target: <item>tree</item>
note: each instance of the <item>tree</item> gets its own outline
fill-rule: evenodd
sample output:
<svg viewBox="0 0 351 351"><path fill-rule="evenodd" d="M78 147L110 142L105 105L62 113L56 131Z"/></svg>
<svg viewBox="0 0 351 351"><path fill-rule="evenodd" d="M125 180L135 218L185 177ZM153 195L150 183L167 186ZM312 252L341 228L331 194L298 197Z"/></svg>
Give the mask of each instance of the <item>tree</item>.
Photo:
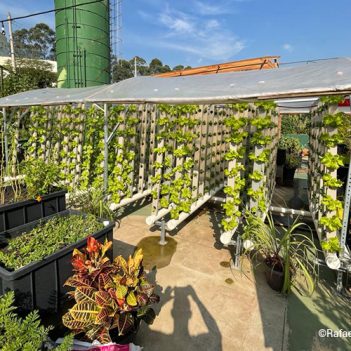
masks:
<svg viewBox="0 0 351 351"><path fill-rule="evenodd" d="M5 77L3 84L3 88L0 94L1 96L5 96L28 90L41 88L52 87L54 83L56 83L57 78L57 74L53 72L50 63L45 62L37 60L19 59L17 62L17 66L16 73L12 71L10 64L6 67L10 73Z"/></svg>
<svg viewBox="0 0 351 351"><path fill-rule="evenodd" d="M137 74L140 76L144 76L157 74L164 73L172 71L168 65L164 65L160 59L156 58L152 59L149 65L147 64L146 60L138 56L136 56L129 60L130 61L120 59L117 64L116 60L113 60L112 65L112 82L118 82L122 80L130 78L134 76L135 66L135 62L137 67ZM192 68L189 66L185 67L182 65L178 65L173 68L173 70L178 70Z"/></svg>
<svg viewBox="0 0 351 351"><path fill-rule="evenodd" d="M121 59L117 62L115 61L112 65L112 82L117 82L130 78L134 76L133 72L133 68L130 62L130 61L125 60Z"/></svg>
<svg viewBox="0 0 351 351"><path fill-rule="evenodd" d="M147 64L146 60L138 56L136 56L129 61L129 62L133 68L133 72L134 71L135 63L136 60L137 70L137 74L141 76L149 75L149 67Z"/></svg>
<svg viewBox="0 0 351 351"><path fill-rule="evenodd" d="M55 59L55 33L46 23L40 23L29 29L24 29L16 30L13 34L14 40L15 52L17 56L22 58L43 59Z"/></svg>
<svg viewBox="0 0 351 351"><path fill-rule="evenodd" d="M184 66L182 65L178 65L174 67L173 66L173 71L179 71L184 69Z"/></svg>
<svg viewBox="0 0 351 351"><path fill-rule="evenodd" d="M163 65L162 61L156 58L152 59L149 66L150 74L155 74L169 72L171 71L170 67L167 65Z"/></svg>

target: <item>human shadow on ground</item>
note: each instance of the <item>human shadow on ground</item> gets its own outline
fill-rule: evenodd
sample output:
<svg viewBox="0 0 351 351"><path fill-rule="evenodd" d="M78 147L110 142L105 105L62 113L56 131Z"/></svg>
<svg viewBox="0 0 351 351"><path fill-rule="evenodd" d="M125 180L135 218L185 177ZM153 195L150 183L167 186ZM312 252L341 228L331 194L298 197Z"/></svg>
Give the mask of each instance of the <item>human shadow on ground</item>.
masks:
<svg viewBox="0 0 351 351"><path fill-rule="evenodd" d="M152 306L156 314L157 319L163 308L170 308L169 304L173 304L169 318L173 319L173 331L169 333L166 331L156 331L146 324L142 322L134 343L143 346L143 351L192 350L222 351L222 337L218 325L198 296L192 286L178 287L168 287L164 289L157 283L157 267L164 267L164 260L160 260L160 255L153 252L148 252L150 246L136 244L144 248L146 256L146 265L148 270L147 277L149 282L155 285L155 293L160 296L160 303ZM114 256L121 255L125 257L132 255L136 248L136 246L114 239ZM197 329L201 325L201 330L207 330L207 332L196 335L190 335L189 324L195 311L191 309L195 304L202 318L198 319L198 314L193 323ZM165 321L165 325L169 326L172 325L169 321ZM170 262L173 251L168 253ZM161 318L167 318L167 310ZM171 237L167 240L174 240Z"/></svg>
<svg viewBox="0 0 351 351"><path fill-rule="evenodd" d="M145 351L190 350L199 350L218 351L222 350L222 340L220 332L216 322L209 312L204 304L200 300L192 286L189 285L184 287L167 287L161 295L160 304L157 305L155 309L156 314L159 314L161 309L167 304L173 302L171 313L173 320L173 331L169 332L165 332L153 330L152 327L143 324L139 333L134 343L142 345ZM196 335L190 335L189 324L194 312L191 307L191 300L195 303L199 311L204 324L206 326L207 332Z"/></svg>

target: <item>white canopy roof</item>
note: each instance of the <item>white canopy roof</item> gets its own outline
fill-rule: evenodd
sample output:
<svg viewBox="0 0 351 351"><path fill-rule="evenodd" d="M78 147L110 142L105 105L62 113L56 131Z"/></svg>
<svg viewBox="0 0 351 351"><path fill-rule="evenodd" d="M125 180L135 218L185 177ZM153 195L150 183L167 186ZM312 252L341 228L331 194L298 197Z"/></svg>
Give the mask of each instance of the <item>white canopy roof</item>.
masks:
<svg viewBox="0 0 351 351"><path fill-rule="evenodd" d="M190 76L166 78L150 77L138 77L129 79L110 85L88 88L63 89L51 88L34 90L17 94L0 99L0 107L17 106L48 105L85 102L90 103L141 103L145 102L156 103L224 103L243 100L270 99L278 99L286 97L309 97L327 94L351 93L351 58L336 58L331 59L312 61L296 65L284 65L277 69L254 71L246 71L197 76Z"/></svg>

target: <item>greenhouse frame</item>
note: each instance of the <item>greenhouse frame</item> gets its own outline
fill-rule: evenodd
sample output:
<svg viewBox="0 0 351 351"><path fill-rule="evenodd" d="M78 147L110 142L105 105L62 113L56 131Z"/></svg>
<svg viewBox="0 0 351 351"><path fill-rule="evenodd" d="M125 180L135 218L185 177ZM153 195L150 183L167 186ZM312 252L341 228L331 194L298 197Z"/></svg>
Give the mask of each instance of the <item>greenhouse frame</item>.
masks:
<svg viewBox="0 0 351 351"><path fill-rule="evenodd" d="M165 242L165 231L172 231L222 189L225 194L225 218L222 223L221 241L227 245L235 244L237 256L241 253L240 235L235 235L244 210L249 210L263 217L270 208L272 196L275 187L276 157L279 134L278 127L278 114L296 110L296 103L283 99L310 98L302 107L312 115L311 141L311 157L309 165L309 190L310 210L319 239L338 236L342 248L338 262L333 268L338 271L337 287L341 289L343 272L351 270L351 256L346 244L351 200L351 171L349 167L344 198L341 228L331 226L320 218L337 218L336 210L329 210L322 200L321 189L333 200L337 201L337 190L328 184L331 178L336 178L337 167L323 163L323 156L338 157L337 146L330 147L321 136L336 134L336 126L323 124L324 116L339 113L336 105L325 106L315 97L338 95L346 96L351 94L351 58L338 58L284 66L270 70L224 73L207 76L165 78L149 77L137 77L106 86L87 88L59 89L50 88L29 91L1 98L6 163L8 168L15 167L16 159L14 151L18 142L18 130L22 118L29 116L31 131L28 155L61 164L62 179L69 189L101 187L111 195L114 210L152 194L152 212L146 220L148 225L159 224L162 230L161 243ZM10 125L14 132L9 136Z"/></svg>

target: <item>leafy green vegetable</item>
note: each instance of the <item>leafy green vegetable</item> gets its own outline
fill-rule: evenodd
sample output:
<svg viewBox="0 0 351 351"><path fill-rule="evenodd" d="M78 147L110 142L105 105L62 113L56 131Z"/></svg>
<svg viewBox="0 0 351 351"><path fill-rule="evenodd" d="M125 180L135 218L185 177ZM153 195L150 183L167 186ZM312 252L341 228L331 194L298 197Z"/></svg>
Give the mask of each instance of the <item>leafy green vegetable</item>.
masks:
<svg viewBox="0 0 351 351"><path fill-rule="evenodd" d="M89 215L85 216L81 215L70 215L61 217L57 216L44 223L38 225L32 230L14 238L9 240L8 245L0 251L0 261L2 265L11 270L17 270L33 262L39 261L68 245L74 243L91 235L104 227L102 223L97 220L95 216Z"/></svg>
<svg viewBox="0 0 351 351"><path fill-rule="evenodd" d="M334 155L329 152L328 152L322 157L321 161L322 165L323 163L327 168L331 170L335 170L344 165L343 157L339 155Z"/></svg>
<svg viewBox="0 0 351 351"><path fill-rule="evenodd" d="M321 246L323 250L332 253L339 253L341 249L340 243L338 237L334 237L330 238L321 242Z"/></svg>
<svg viewBox="0 0 351 351"><path fill-rule="evenodd" d="M325 226L328 231L333 232L339 230L342 226L342 224L340 219L337 215L333 215L335 216L329 217L325 216L320 218L320 224Z"/></svg>

